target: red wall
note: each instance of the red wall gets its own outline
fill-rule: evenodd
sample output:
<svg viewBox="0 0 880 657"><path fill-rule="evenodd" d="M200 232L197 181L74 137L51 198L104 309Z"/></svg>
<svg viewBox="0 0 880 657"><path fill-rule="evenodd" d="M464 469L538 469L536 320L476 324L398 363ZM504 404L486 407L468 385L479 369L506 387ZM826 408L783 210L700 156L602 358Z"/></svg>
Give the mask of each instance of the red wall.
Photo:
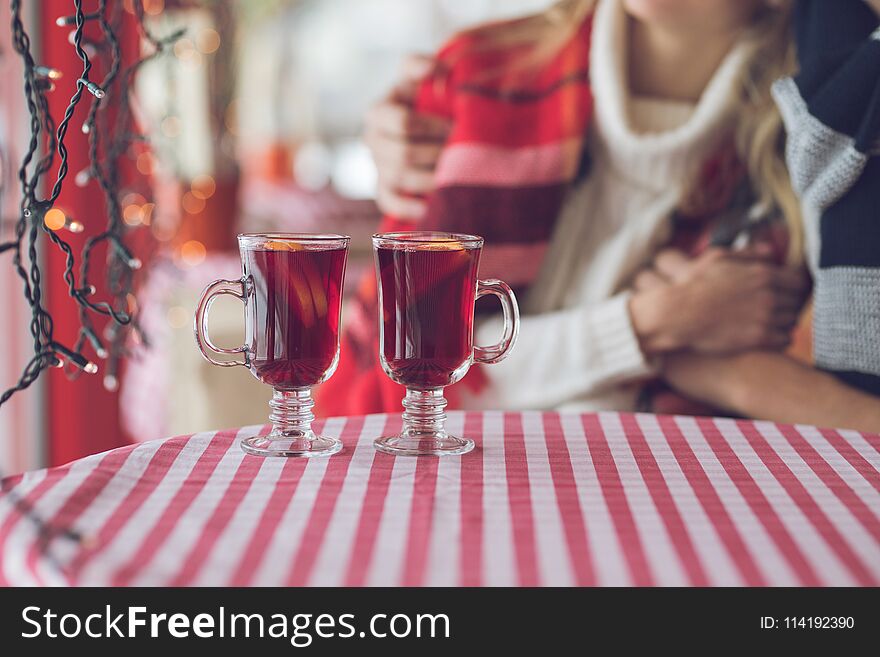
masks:
<svg viewBox="0 0 880 657"><path fill-rule="evenodd" d="M69 381L62 371L54 369L48 375L46 407L50 465L56 465L93 453L119 446L128 442L120 426L118 394L106 391L103 386L103 361L97 361L101 370L97 375L82 375L74 382ZM80 130L93 97L87 93L75 111L65 143L69 150L70 172L57 205L86 225L86 232L80 235L63 234L78 254L87 235L100 231L106 220L102 197L96 184L92 183L84 188L77 187L72 180L76 173L87 166L88 139ZM49 95L53 116L60 121L72 93L82 65L68 39L71 28L55 26L56 17L70 13L72 4L69 0L44 0L40 5L41 50L39 61L61 70L64 74L55 91ZM55 329L58 339L69 346L75 341L79 324L76 304L65 294L63 285L64 257L57 249L47 249L47 307L55 319ZM135 54L138 44L133 28L120 37L125 51L131 56ZM103 258L99 257L93 264L91 282L98 287L100 296ZM87 24L86 34L99 35L99 27L91 22ZM103 71L94 69L90 78L98 82L103 76ZM85 11L93 11L97 2L86 2ZM96 358L88 346L87 357ZM104 320L98 317L97 326L102 327Z"/></svg>

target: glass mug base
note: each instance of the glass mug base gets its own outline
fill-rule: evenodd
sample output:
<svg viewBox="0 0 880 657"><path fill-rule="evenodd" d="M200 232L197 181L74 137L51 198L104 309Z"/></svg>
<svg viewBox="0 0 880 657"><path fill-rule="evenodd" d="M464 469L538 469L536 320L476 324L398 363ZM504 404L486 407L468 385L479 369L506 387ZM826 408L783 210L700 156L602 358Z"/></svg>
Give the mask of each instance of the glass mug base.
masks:
<svg viewBox="0 0 880 657"><path fill-rule="evenodd" d="M374 440L374 446L376 450L393 455L415 456L424 455L443 456L462 455L472 451L475 445L473 440L448 435L444 433L437 434L422 434L414 435L403 433L392 436L385 436Z"/></svg>
<svg viewBox="0 0 880 657"><path fill-rule="evenodd" d="M273 398L269 403L271 410L272 429L269 434L249 437L241 441L241 449L250 454L265 457L295 457L306 458L331 456L342 450L343 444L339 439L315 434L311 427L314 417L312 410L314 404L309 387L292 390L274 390Z"/></svg>
<svg viewBox="0 0 880 657"><path fill-rule="evenodd" d="M375 439L373 445L379 451L396 456L450 456L466 454L474 448L474 440L449 435L445 429L446 416L445 409L447 402L443 395L443 388L414 389L408 388L404 399L403 428L399 434Z"/></svg>
<svg viewBox="0 0 880 657"><path fill-rule="evenodd" d="M241 441L241 448L246 452L253 455L264 457L300 457L304 458L329 456L337 453L342 449L343 445L341 441L332 437L312 434L303 436L290 437L273 433L266 435L260 435L247 438Z"/></svg>

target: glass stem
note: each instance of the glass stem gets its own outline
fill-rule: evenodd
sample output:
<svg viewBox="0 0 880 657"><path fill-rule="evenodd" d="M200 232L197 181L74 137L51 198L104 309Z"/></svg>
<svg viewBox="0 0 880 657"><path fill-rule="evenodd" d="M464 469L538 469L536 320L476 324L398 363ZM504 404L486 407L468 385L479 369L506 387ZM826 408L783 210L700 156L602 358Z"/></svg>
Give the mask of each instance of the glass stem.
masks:
<svg viewBox="0 0 880 657"><path fill-rule="evenodd" d="M403 433L410 437L431 436L444 439L447 435L445 429L447 400L443 397L443 387L426 389L414 389L408 388L402 403L404 407L403 420Z"/></svg>
<svg viewBox="0 0 880 657"><path fill-rule="evenodd" d="M273 427L269 438L295 438L311 439L315 437L310 427L315 417L312 411L315 403L311 395L311 389L307 387L290 390L274 390L272 399L269 404L271 410L270 417Z"/></svg>

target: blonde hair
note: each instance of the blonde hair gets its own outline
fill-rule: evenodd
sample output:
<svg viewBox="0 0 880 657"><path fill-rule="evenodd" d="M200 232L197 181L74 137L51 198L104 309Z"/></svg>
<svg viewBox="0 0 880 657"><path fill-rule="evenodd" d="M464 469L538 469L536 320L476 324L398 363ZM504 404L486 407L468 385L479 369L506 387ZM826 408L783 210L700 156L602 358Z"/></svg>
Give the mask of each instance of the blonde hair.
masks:
<svg viewBox="0 0 880 657"><path fill-rule="evenodd" d="M799 201L792 188L784 158L785 133L780 114L771 95L771 85L775 80L793 73L796 65L795 46L791 26L792 0L775 0L758 11L747 37L753 45L751 57L742 72L737 112L738 120L734 136L737 152L745 168L759 208L764 216L778 212L783 217L789 233L788 262L794 264L803 259L803 229ZM478 50L493 50L516 47L524 48L524 54L518 61L518 68L533 68L550 58L572 38L593 10L597 0L560 0L544 12L525 18L500 24L478 26L464 33Z"/></svg>

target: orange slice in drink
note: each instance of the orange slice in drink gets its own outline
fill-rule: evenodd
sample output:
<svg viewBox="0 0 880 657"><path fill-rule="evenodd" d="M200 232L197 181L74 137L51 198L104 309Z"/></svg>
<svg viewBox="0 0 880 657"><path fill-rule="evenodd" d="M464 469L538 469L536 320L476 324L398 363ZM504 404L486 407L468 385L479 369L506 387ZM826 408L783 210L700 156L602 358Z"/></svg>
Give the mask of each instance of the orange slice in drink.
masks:
<svg viewBox="0 0 880 657"><path fill-rule="evenodd" d="M303 263L303 269L306 275L311 294L311 296L314 306L315 314L318 319L322 319L327 315L328 309L328 301L324 284L318 272L311 266L311 262L307 261Z"/></svg>
<svg viewBox="0 0 880 657"><path fill-rule="evenodd" d="M308 329L315 325L316 317L315 305L311 288L307 278L302 275L300 268L296 268L289 272L289 279L290 285L294 292L300 309L300 317L304 327ZM302 263L307 266L309 263Z"/></svg>
<svg viewBox="0 0 880 657"><path fill-rule="evenodd" d="M300 251L304 249L303 246L294 242L289 242L278 240L269 240L264 245L267 250L276 251Z"/></svg>
<svg viewBox="0 0 880 657"><path fill-rule="evenodd" d="M447 241L439 241L420 244L418 248L421 250L438 251L461 251L465 250L465 246L460 241L454 240L449 240Z"/></svg>

